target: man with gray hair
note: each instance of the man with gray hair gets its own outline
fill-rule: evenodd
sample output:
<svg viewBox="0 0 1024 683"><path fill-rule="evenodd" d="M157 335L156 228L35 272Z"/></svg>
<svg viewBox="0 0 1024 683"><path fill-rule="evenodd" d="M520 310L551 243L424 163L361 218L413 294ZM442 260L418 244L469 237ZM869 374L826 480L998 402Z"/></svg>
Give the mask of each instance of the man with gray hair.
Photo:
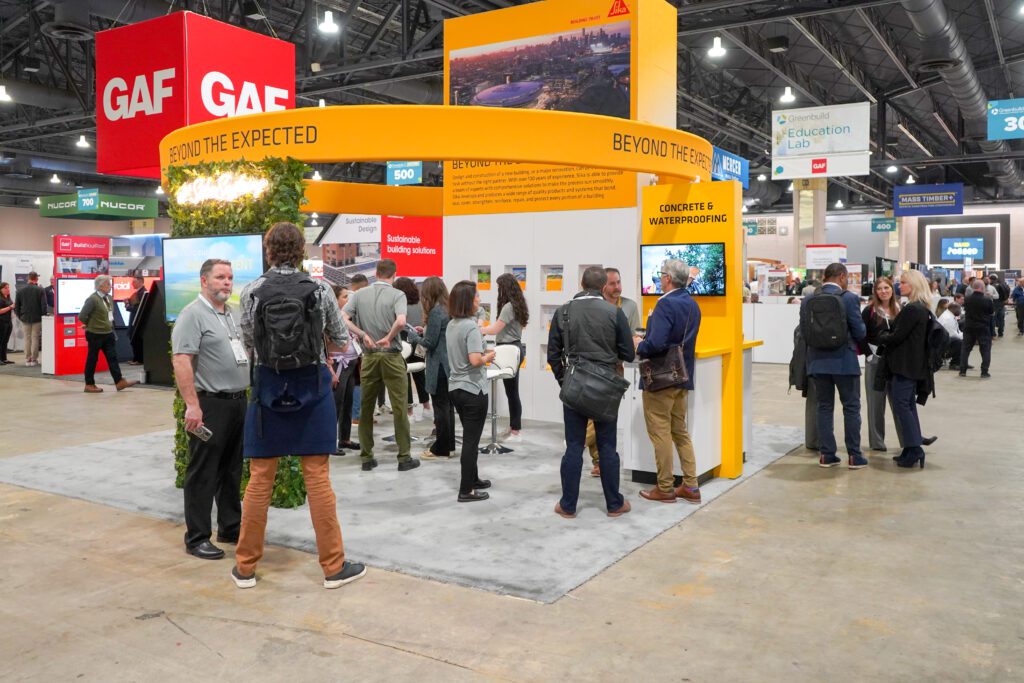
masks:
<svg viewBox="0 0 1024 683"><path fill-rule="evenodd" d="M85 325L88 348L84 371L85 393L100 393L104 390L95 385L95 371L101 350L106 359L110 372L118 392L138 383L123 378L117 358L115 334L113 330L114 304L110 294L112 282L108 275L98 275L94 281L95 292L85 300L78 319Z"/></svg>
<svg viewBox="0 0 1024 683"><path fill-rule="evenodd" d="M992 321L994 314L994 301L986 295L986 287L982 279L974 279L971 285L972 293L966 298L965 307L965 320L963 328L963 338L960 355L959 376L966 376L970 354L977 342L982 357L981 372L981 378L990 378L989 370L991 359L992 337Z"/></svg>
<svg viewBox="0 0 1024 683"><path fill-rule="evenodd" d="M701 310L687 290L691 270L685 262L673 259L663 262L660 274L660 283L663 294L649 317L644 339L637 345L637 354L643 359L659 359L681 348L686 376L672 386L655 390L642 385L644 415L648 434L654 449L657 471L657 485L649 490L641 491L639 495L648 500L665 503L674 503L680 498L692 504L701 504L701 496L698 486L695 455L686 424L688 392L694 388L695 344L701 322ZM673 449L678 455L683 472L682 483L676 488L673 470Z"/></svg>

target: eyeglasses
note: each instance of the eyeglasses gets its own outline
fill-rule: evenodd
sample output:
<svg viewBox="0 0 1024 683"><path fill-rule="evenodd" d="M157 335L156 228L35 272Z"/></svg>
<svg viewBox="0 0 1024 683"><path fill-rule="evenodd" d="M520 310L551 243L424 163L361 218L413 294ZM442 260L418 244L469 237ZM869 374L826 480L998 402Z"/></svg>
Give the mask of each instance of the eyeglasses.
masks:
<svg viewBox="0 0 1024 683"><path fill-rule="evenodd" d="M665 272L659 272L659 276L669 276L669 273Z"/></svg>

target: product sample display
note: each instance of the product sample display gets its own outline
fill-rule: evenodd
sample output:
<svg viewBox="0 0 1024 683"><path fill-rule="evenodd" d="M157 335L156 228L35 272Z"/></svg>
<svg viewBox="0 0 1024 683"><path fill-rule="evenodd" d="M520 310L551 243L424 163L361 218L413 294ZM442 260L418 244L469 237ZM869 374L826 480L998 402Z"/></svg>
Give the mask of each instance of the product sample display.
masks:
<svg viewBox="0 0 1024 683"><path fill-rule="evenodd" d="M688 243L677 244L641 245L641 285L643 295L659 295L663 294L660 284L660 274L662 265L665 260L676 259L684 262L690 267L690 278L687 290L691 295L714 296L724 296L726 292L725 281L725 243Z"/></svg>
<svg viewBox="0 0 1024 683"><path fill-rule="evenodd" d="M58 279L56 294L56 311L58 315L77 315L80 311L86 300L95 290L94 279Z"/></svg>
<svg viewBox="0 0 1024 683"><path fill-rule="evenodd" d="M163 241L165 298L165 314L167 322L174 322L182 309L197 298L200 290L200 269L204 261L211 258L231 261L234 280L233 293L227 304L238 307L240 293L245 286L262 275L264 271L262 235L256 234L199 237L168 238Z"/></svg>

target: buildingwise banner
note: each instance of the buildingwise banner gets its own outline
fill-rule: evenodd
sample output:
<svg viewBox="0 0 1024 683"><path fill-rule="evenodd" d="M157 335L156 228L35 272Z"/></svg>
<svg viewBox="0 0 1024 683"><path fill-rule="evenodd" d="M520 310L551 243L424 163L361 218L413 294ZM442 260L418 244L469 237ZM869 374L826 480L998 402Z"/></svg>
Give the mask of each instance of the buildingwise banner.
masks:
<svg viewBox="0 0 1024 683"><path fill-rule="evenodd" d="M957 215L963 214L963 191L964 187L962 183L938 185L911 185L894 187L894 216L906 216Z"/></svg>
<svg viewBox="0 0 1024 683"><path fill-rule="evenodd" d="M869 175L869 162L870 106L867 102L845 105L772 111L772 179L789 179L823 177Z"/></svg>

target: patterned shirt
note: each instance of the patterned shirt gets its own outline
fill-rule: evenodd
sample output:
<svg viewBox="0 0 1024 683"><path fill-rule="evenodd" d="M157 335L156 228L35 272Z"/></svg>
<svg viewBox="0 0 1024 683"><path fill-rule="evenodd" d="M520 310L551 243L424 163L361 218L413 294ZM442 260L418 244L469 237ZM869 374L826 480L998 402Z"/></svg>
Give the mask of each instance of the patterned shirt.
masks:
<svg viewBox="0 0 1024 683"><path fill-rule="evenodd" d="M324 333L336 346L345 346L349 339L348 331L342 321L341 313L336 299L330 287L323 281L319 282L318 302L324 325ZM267 278L261 276L246 286L240 296L241 325L243 342L250 354L254 356L254 324L255 312L259 302L257 291ZM272 272L286 275L300 272L296 268L288 266L271 267ZM327 364L326 344L320 363Z"/></svg>

